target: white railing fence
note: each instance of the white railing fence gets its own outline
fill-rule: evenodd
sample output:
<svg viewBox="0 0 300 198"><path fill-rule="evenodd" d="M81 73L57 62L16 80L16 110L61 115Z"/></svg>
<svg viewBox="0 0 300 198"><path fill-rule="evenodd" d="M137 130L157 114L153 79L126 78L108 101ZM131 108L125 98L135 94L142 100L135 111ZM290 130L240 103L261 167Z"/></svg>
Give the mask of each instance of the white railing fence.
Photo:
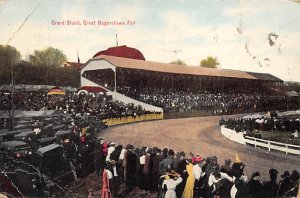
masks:
<svg viewBox="0 0 300 198"><path fill-rule="evenodd" d="M263 147L268 149L268 151L274 150L284 152L287 154L289 153L292 154L300 155L300 146L288 144L273 141L265 140L261 139L247 136L244 136L246 144L254 145L256 147Z"/></svg>
<svg viewBox="0 0 300 198"><path fill-rule="evenodd" d="M250 144L248 145L253 145L256 147L261 147L269 149L267 150L269 151L274 150L283 152L287 154L291 154L300 155L300 146L296 145L282 143L273 141L265 140L248 136L243 136L243 133L241 132L237 133L236 131L227 128L223 125L222 127L221 125L221 134L232 141L245 145Z"/></svg>

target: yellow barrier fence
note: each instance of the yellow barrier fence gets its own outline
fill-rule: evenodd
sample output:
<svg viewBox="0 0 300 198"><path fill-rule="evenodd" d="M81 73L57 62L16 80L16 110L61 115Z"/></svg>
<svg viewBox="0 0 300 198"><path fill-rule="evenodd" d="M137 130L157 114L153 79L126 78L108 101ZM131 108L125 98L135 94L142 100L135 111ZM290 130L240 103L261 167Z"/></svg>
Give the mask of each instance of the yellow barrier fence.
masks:
<svg viewBox="0 0 300 198"><path fill-rule="evenodd" d="M124 124L136 122L152 120L156 120L163 119L163 113L152 113L154 114L149 114L137 116L136 117L128 116L130 117L113 118L103 120L104 123L108 126L110 126Z"/></svg>

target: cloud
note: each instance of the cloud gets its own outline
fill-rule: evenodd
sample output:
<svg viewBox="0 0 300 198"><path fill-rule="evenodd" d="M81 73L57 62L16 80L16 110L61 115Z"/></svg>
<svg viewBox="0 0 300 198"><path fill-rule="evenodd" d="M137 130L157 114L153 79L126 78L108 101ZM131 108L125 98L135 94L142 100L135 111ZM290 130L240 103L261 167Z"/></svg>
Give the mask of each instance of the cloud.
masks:
<svg viewBox="0 0 300 198"><path fill-rule="evenodd" d="M30 21L14 39L11 44L15 46L21 51L24 58L36 49L42 49L48 46L52 46L63 50L67 55L70 61L76 61L78 48L81 61L86 61L99 51L104 50L115 45L115 34L118 34L119 45L125 45L139 49L145 56L147 60L167 63L173 60L181 59L189 65L198 66L201 60L209 56L214 56L218 58L223 68L271 73L283 79L295 79L300 80L296 73L291 71L299 71L300 55L300 51L296 41L298 41L300 36L300 31L295 26L296 32L283 28L275 32L279 35L279 40L281 44L282 52L280 55L275 47L270 47L268 43L267 37L270 32L274 31L271 22L266 24L260 21L255 21L255 23L246 23L243 27L243 33L239 34L236 29L238 23L235 17L227 17L225 21L219 22L217 18L214 23L209 23L202 17L175 7L168 11L160 12L159 7L157 9L157 14L153 20L152 12L146 12L148 8L135 5L112 6L108 9L92 13L91 5L86 6L84 2L82 5L64 6L53 15L49 14L47 18L41 18ZM137 24L132 26L93 26L89 27L85 26L51 26L51 20L54 16L63 19L73 19L82 20L87 19L118 20L136 20ZM241 14L246 14L253 18L258 11L254 8L254 4L240 3L237 7L224 10L224 13L229 16L237 16ZM259 58L262 62L267 56L270 60L270 66L259 67L258 62ZM10 34L11 29L5 28L1 33L0 42L4 35L6 39ZM245 43L247 43L252 55L251 57L245 48ZM94 4L94 10L96 10L102 5ZM180 50L177 54L171 51ZM252 59L254 55L257 59Z"/></svg>
<svg viewBox="0 0 300 198"><path fill-rule="evenodd" d="M240 7L231 8L224 10L224 14L228 15L229 16L235 16L248 15L252 15L258 12L257 9L249 7L242 7L238 6Z"/></svg>

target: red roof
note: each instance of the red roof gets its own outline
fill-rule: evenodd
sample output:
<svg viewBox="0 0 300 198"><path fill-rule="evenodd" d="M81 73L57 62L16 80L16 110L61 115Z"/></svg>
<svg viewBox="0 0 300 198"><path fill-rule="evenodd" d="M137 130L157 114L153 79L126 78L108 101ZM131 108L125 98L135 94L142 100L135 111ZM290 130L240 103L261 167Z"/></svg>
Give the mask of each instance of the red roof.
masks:
<svg viewBox="0 0 300 198"><path fill-rule="evenodd" d="M93 56L93 58L97 57L101 55L115 56L118 57L128 58L132 59L145 60L145 58L143 54L138 50L134 48L126 47L128 46L125 45L121 46L113 47L106 49L108 50L100 51Z"/></svg>
<svg viewBox="0 0 300 198"><path fill-rule="evenodd" d="M77 91L79 91L84 90L91 93L99 93L101 92L106 93L107 91L103 88L99 86L100 87L92 86L84 86L82 87Z"/></svg>

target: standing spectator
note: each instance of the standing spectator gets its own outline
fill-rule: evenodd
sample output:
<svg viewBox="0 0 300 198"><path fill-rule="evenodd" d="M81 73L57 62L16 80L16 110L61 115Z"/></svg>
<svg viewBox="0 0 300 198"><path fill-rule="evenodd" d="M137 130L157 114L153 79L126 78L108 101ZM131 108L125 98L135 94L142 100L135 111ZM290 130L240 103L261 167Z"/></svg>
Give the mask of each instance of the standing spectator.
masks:
<svg viewBox="0 0 300 198"><path fill-rule="evenodd" d="M162 185L164 189L166 189L165 195L162 197L167 198L177 198L175 190L177 185L181 183L182 181L182 179L179 174L178 174L173 170L169 172L168 171L167 175L166 175Z"/></svg>
<svg viewBox="0 0 300 198"><path fill-rule="evenodd" d="M162 162L162 158L160 152L160 151L156 146L155 148L154 146L153 151L150 157L151 157L150 160L151 164L150 165L150 175L151 179L150 184L150 190L155 192L156 190L157 192L158 187L159 173L158 175L159 168L159 164L161 160Z"/></svg>
<svg viewBox="0 0 300 198"><path fill-rule="evenodd" d="M126 170L126 183L125 181L126 187L126 191L129 192L133 189L135 183L133 182L135 181L134 178L136 168L137 160L137 156L132 149L128 149L125 155L125 157L124 161L126 161L125 172Z"/></svg>
<svg viewBox="0 0 300 198"><path fill-rule="evenodd" d="M231 160L230 159L226 159L225 162L225 164L220 167L220 172L227 173L230 177L231 175L231 166L230 168Z"/></svg>
<svg viewBox="0 0 300 198"><path fill-rule="evenodd" d="M144 182L143 180L144 186L144 190L148 191L149 189L150 191L150 168L151 160L150 156L152 152L152 149L150 148L149 147L146 151L145 160L145 164L143 168L143 174Z"/></svg>
<svg viewBox="0 0 300 198"><path fill-rule="evenodd" d="M112 185L111 187L112 183L113 175L111 171L109 170L111 165L107 164L103 172L102 179L102 189L101 198L110 198L114 197L112 195Z"/></svg>
<svg viewBox="0 0 300 198"><path fill-rule="evenodd" d="M296 197L298 193L299 185L299 181L300 175L298 171L294 170L295 171L292 171L291 175L284 178L284 179L280 185L279 190L278 197Z"/></svg>
<svg viewBox="0 0 300 198"><path fill-rule="evenodd" d="M145 154L146 156L145 149L147 148L143 147L140 152L139 155L139 163L138 170L139 168L138 172L139 186L141 190L144 190L144 182L143 171L145 164Z"/></svg>
<svg viewBox="0 0 300 198"><path fill-rule="evenodd" d="M284 173L285 174L281 175L282 180L279 183L279 188L277 193L277 197L282 197L285 193L289 187L291 182L290 178L290 174L289 171L284 171Z"/></svg>
<svg viewBox="0 0 300 198"><path fill-rule="evenodd" d="M186 166L186 171L187 169L188 176L182 197L187 198L191 198L193 197L194 187L195 179L193 171L193 165L192 163L188 163Z"/></svg>
<svg viewBox="0 0 300 198"><path fill-rule="evenodd" d="M270 181L265 182L263 186L264 193L266 197L275 198L278 190L279 186L276 180L277 180L277 176L278 172L276 169L270 169L269 172L270 177Z"/></svg>
<svg viewBox="0 0 300 198"><path fill-rule="evenodd" d="M122 148L119 158L118 162L119 166L120 178L121 182L124 182L124 172L123 163L126 151L126 148L122 147Z"/></svg>
<svg viewBox="0 0 300 198"><path fill-rule="evenodd" d="M111 153L115 150L115 147L116 143L112 142L109 144L109 146L107 152L106 161L107 163L110 159L110 157Z"/></svg>
<svg viewBox="0 0 300 198"><path fill-rule="evenodd" d="M188 176L189 176L187 171L186 168L188 163L189 163L187 159L185 158L183 158L178 162L177 167L177 171L181 176L183 180L177 187L176 190L177 197L181 197L183 193L186 183Z"/></svg>
<svg viewBox="0 0 300 198"><path fill-rule="evenodd" d="M234 181L234 185L232 186L231 191L230 193L231 197L238 198L244 198L248 196L248 190L247 181L247 177L243 176L239 177L241 178L236 178Z"/></svg>
<svg viewBox="0 0 300 198"><path fill-rule="evenodd" d="M164 171L168 165L171 166L175 167L174 166L174 154L175 156L174 150L170 149L168 152L168 157L167 157L159 163L159 174L162 175L164 174Z"/></svg>
<svg viewBox="0 0 300 198"><path fill-rule="evenodd" d="M251 198L264 198L263 191L263 186L260 180L260 173L258 172L254 172L252 175L252 176L248 184L249 190L248 197Z"/></svg>
<svg viewBox="0 0 300 198"><path fill-rule="evenodd" d="M95 170L98 178L101 175L102 171L102 165L103 167L102 160L103 155L102 150L102 146L100 142L96 142L95 144L94 153L94 160Z"/></svg>
<svg viewBox="0 0 300 198"><path fill-rule="evenodd" d="M200 179L203 177L203 173L200 165L203 160L203 159L200 155L196 155L196 157L192 159L192 163L194 164L193 167L193 173L195 178L194 189L194 197L196 198L201 196L200 192L201 184Z"/></svg>
<svg viewBox="0 0 300 198"><path fill-rule="evenodd" d="M112 194L114 198L115 196L116 198L119 187L120 183L119 182L119 177L117 171L117 162L114 160L110 160L106 163L109 164L109 170L112 174L113 177L112 178L110 181L111 190L111 194Z"/></svg>
<svg viewBox="0 0 300 198"><path fill-rule="evenodd" d="M240 178L243 174L244 176L244 169L245 165L239 158L237 154L236 153L236 158L232 166L231 171L231 176L234 176L236 178Z"/></svg>

